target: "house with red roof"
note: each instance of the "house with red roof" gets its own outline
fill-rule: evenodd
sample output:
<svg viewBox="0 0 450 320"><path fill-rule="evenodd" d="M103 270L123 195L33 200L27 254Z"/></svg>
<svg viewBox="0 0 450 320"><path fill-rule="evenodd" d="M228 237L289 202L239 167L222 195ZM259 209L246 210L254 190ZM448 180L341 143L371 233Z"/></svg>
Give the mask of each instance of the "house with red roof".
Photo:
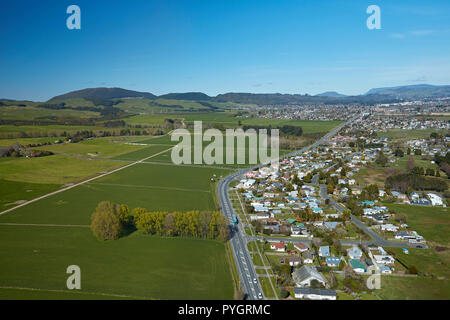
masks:
<svg viewBox="0 0 450 320"><path fill-rule="evenodd" d="M285 244L282 240L281 242L274 242L270 244L270 248L273 250L274 250L278 252L285 252Z"/></svg>

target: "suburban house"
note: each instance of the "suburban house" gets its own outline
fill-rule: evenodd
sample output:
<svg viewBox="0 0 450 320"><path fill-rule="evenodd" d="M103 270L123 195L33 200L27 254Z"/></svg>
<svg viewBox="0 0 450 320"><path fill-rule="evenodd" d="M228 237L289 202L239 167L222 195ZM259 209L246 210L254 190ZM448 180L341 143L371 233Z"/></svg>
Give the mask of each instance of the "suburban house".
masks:
<svg viewBox="0 0 450 320"><path fill-rule="evenodd" d="M443 201L442 198L435 194L431 193L427 193L428 198L430 199L432 207L433 206L441 206L443 205Z"/></svg>
<svg viewBox="0 0 450 320"><path fill-rule="evenodd" d="M296 285L300 287L310 287L313 280L315 280L322 284L322 285L326 286L326 280L323 275L318 272L315 268L310 266L305 265L300 268L295 270L292 274L292 278Z"/></svg>
<svg viewBox="0 0 450 320"><path fill-rule="evenodd" d="M244 190L245 189L251 188L254 185L256 181L253 179L250 179L246 180L241 180L241 182L243 186Z"/></svg>
<svg viewBox="0 0 450 320"><path fill-rule="evenodd" d="M342 223L339 222L324 222L324 227L329 230L332 230L337 229L335 228Z"/></svg>
<svg viewBox="0 0 450 320"><path fill-rule="evenodd" d="M278 252L285 252L285 243L283 242L274 242L270 244L270 248L273 250L277 251Z"/></svg>
<svg viewBox="0 0 450 320"><path fill-rule="evenodd" d="M283 257L279 259L280 264L281 263L287 263L291 266L297 266L301 263L302 259L298 257Z"/></svg>
<svg viewBox="0 0 450 320"><path fill-rule="evenodd" d="M325 258L330 256L330 247L328 246L321 246L319 249L319 255L320 257L324 257Z"/></svg>
<svg viewBox="0 0 450 320"><path fill-rule="evenodd" d="M303 243L299 242L295 243L294 244L294 248L301 252L307 251L308 250L308 246Z"/></svg>
<svg viewBox="0 0 450 320"><path fill-rule="evenodd" d="M354 246L350 249L348 249L348 255L350 259L354 259L358 260L362 257L363 253L360 248L356 247L358 246Z"/></svg>
<svg viewBox="0 0 450 320"><path fill-rule="evenodd" d="M384 231L393 232L397 232L399 228L399 227L392 224L384 224L380 226L381 230Z"/></svg>
<svg viewBox="0 0 450 320"><path fill-rule="evenodd" d="M306 264L312 264L314 262L314 258L312 253L308 251L304 252L302 254L303 263Z"/></svg>
<svg viewBox="0 0 450 320"><path fill-rule="evenodd" d="M340 263L341 259L338 257L327 257L326 260L327 266L332 267L338 267Z"/></svg>
<svg viewBox="0 0 450 320"><path fill-rule="evenodd" d="M358 260L351 259L349 262L353 269L356 273L365 273L367 270L365 266Z"/></svg>
<svg viewBox="0 0 450 320"><path fill-rule="evenodd" d="M301 232L301 228L298 226L292 225L291 228L291 235L294 236L299 236Z"/></svg>
<svg viewBox="0 0 450 320"><path fill-rule="evenodd" d="M395 260L392 256L386 255L373 255L374 258L376 263L378 264L385 265L393 265L395 261Z"/></svg>
<svg viewBox="0 0 450 320"><path fill-rule="evenodd" d="M250 220L257 220L268 219L270 218L270 214L266 212L258 212L255 214L250 215Z"/></svg>
<svg viewBox="0 0 450 320"><path fill-rule="evenodd" d="M316 289L306 288L296 287L295 286L294 291L295 298L301 299L318 300L336 300L337 294L335 290L325 289Z"/></svg>

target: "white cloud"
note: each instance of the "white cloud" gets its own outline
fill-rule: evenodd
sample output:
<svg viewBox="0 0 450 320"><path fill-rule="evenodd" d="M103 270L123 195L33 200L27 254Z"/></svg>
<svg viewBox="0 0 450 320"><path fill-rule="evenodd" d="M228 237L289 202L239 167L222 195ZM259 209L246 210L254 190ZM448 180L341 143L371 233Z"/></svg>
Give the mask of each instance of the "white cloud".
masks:
<svg viewBox="0 0 450 320"><path fill-rule="evenodd" d="M411 34L415 36L421 36L428 35L436 32L433 30L415 30L417 31L412 31Z"/></svg>
<svg viewBox="0 0 450 320"><path fill-rule="evenodd" d="M390 37L397 39L402 39L406 36L404 34L400 33L392 33L391 32Z"/></svg>

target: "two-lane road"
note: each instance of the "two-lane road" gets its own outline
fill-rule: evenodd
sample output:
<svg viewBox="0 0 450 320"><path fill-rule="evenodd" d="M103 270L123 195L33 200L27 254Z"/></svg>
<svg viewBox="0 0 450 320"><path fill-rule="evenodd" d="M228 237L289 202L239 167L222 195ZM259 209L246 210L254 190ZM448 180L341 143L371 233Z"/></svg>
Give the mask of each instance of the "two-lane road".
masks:
<svg viewBox="0 0 450 320"><path fill-rule="evenodd" d="M238 176L241 174L239 173L234 173L219 182L218 189L219 200L223 213L228 219L231 226L231 235L230 242L235 262L236 267L242 286L242 288L248 299L256 300L263 297L263 293L257 279L258 278L254 267L252 259L247 249L245 240L238 227L233 222L233 215L237 215L233 208L228 196L229 183Z"/></svg>

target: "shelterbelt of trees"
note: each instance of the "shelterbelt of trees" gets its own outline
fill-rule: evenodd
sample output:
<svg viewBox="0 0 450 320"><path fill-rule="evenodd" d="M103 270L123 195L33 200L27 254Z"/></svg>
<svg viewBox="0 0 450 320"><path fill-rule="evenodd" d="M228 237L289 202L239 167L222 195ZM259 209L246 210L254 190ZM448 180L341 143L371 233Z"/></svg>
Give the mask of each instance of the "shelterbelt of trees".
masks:
<svg viewBox="0 0 450 320"><path fill-rule="evenodd" d="M116 204L109 201L103 201L99 203L92 216L91 229L98 240L114 240L119 238L136 230L152 235L174 237L178 236L211 239L217 239L223 241L228 240L229 234L229 226L225 217L217 211L200 211L196 210L184 212L150 212L143 208L136 208L130 211L129 206Z"/></svg>
<svg viewBox="0 0 450 320"><path fill-rule="evenodd" d="M419 167L414 165L414 160L411 156L406 166L407 172L390 176L386 179L385 184L386 188L399 190L403 192L415 190L431 190L441 192L448 190L448 184L445 180L440 178L440 174L439 169L433 170L435 169ZM445 156L441 156L439 153L435 154L434 159L433 159L440 169L444 171L449 179L450 177L450 152L447 152ZM415 155L421 155L417 151ZM410 154L409 149L407 154Z"/></svg>

